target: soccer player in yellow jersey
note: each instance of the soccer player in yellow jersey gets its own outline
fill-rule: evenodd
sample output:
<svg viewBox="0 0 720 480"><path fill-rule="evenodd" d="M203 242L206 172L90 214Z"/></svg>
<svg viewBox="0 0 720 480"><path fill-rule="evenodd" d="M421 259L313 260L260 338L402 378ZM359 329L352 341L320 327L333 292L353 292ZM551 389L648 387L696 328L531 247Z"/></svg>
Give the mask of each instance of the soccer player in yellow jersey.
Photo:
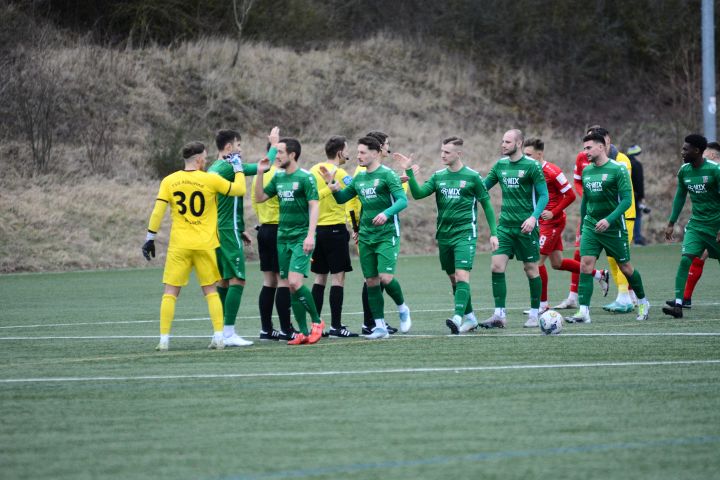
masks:
<svg viewBox="0 0 720 480"><path fill-rule="evenodd" d="M316 244L312 259L311 270L315 275L312 293L318 313L322 313L325 288L329 273L331 277L331 285L329 299L331 314L331 327L326 335L341 338L356 337L359 335L350 331L341 323L342 309L344 297L344 287L345 273L352 270L348 244L350 236L346 226L345 206L337 203L319 171L322 166L333 175L333 182L338 183L343 187L351 183L352 179L342 167L348 159L348 146L345 136L332 136L325 145L327 161L316 164L309 171L315 175L319 198L319 217L316 232Z"/></svg>
<svg viewBox="0 0 720 480"><path fill-rule="evenodd" d="M207 152L203 142L190 142L183 147L182 154L185 161L184 169L168 175L161 182L154 209L150 217L146 241L142 247L143 254L148 261L155 256L154 240L168 206L171 210L172 223L163 278L164 288L160 311L160 341L155 350L167 351L176 301L182 286L187 285L191 270L195 268L197 277L207 302L214 333L209 349L224 349L223 336L223 309L215 284L221 278L217 267L215 250L219 245L217 230L217 194L241 196L246 192L245 177L242 171L242 165L238 160L233 166L236 173L233 183L218 176L203 171L206 163Z"/></svg>

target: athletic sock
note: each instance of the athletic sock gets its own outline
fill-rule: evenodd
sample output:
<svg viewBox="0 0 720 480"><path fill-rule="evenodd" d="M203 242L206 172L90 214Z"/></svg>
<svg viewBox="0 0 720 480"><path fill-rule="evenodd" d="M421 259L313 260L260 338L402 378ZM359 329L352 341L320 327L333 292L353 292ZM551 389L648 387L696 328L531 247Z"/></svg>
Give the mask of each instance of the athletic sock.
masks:
<svg viewBox="0 0 720 480"><path fill-rule="evenodd" d="M461 317L465 314L465 310L467 309L468 302L470 295L470 288L469 283L462 281L458 281L456 284L456 289L454 297L454 315Z"/></svg>
<svg viewBox="0 0 720 480"><path fill-rule="evenodd" d="M213 328L213 333L222 332L223 328L223 307L219 296L216 291L205 296L206 301L207 301L210 318Z"/></svg>
<svg viewBox="0 0 720 480"><path fill-rule="evenodd" d="M563 259L559 270L567 271L579 275L580 269L580 261L573 259ZM573 278L571 275L571 282L573 282ZM575 284L579 279L574 281ZM572 291L572 284L571 289Z"/></svg>
<svg viewBox="0 0 720 480"><path fill-rule="evenodd" d="M224 304L223 303L224 317L224 325L235 325L237 315L241 302L244 286L239 284L231 284L228 289Z"/></svg>
<svg viewBox="0 0 720 480"><path fill-rule="evenodd" d="M312 297L315 303L316 308L319 314L322 310L324 301L324 297L325 285L314 283L312 289Z"/></svg>
<svg viewBox="0 0 720 480"><path fill-rule="evenodd" d="M320 318L310 290L303 284L293 295L302 303L307 312L310 316L312 323L320 323Z"/></svg>
<svg viewBox="0 0 720 480"><path fill-rule="evenodd" d="M492 272L491 275L492 288L494 300L495 308L505 308L505 304L506 300L507 290L504 272Z"/></svg>
<svg viewBox="0 0 720 480"><path fill-rule="evenodd" d="M471 291L469 287L468 290L468 298L465 310L464 311L464 315L468 315L473 313L472 301L471 296Z"/></svg>
<svg viewBox="0 0 720 480"><path fill-rule="evenodd" d="M289 287L278 287L276 291L275 300L275 305L278 316L281 331L287 334L293 331L290 315L291 305L291 299Z"/></svg>
<svg viewBox="0 0 720 480"><path fill-rule="evenodd" d="M385 291L389 295L396 305L400 305L404 304L404 298L401 286L395 277L390 282L384 285Z"/></svg>
<svg viewBox="0 0 720 480"><path fill-rule="evenodd" d="M217 286L216 289L220 297L221 302L224 306L226 297L229 288Z"/></svg>
<svg viewBox="0 0 720 480"><path fill-rule="evenodd" d="M339 285L330 287L329 301L331 314L331 327L337 330L341 328L342 312L344 297L344 287Z"/></svg>
<svg viewBox="0 0 720 480"><path fill-rule="evenodd" d="M536 310L539 308L542 289L543 287L543 283L540 277L533 278L528 279L530 290L530 302L531 308Z"/></svg>
<svg viewBox="0 0 720 480"><path fill-rule="evenodd" d="M581 306L589 306L593 291L593 278L591 274L581 273L580 272L580 276L578 292L579 302Z"/></svg>
<svg viewBox="0 0 720 480"><path fill-rule="evenodd" d="M174 316L177 297L169 294L164 294L162 297L160 309L160 335L169 335L171 328L171 326Z"/></svg>
<svg viewBox="0 0 720 480"><path fill-rule="evenodd" d="M640 273L636 268L632 275L628 279L629 284L637 296L638 299L641 300L645 298L644 286L643 285Z"/></svg>
<svg viewBox="0 0 720 480"><path fill-rule="evenodd" d="M600 270L594 269L592 273L594 279L596 280L600 280L602 277L602 270Z"/></svg>
<svg viewBox="0 0 720 480"><path fill-rule="evenodd" d="M307 326L306 310L301 301L300 303L298 292L296 292L291 295L291 304L294 317L301 333L308 335L309 333Z"/></svg>
<svg viewBox="0 0 720 480"><path fill-rule="evenodd" d="M368 288L366 283L364 282L361 295L363 308L363 312L364 326L369 329L372 329L375 325L374 318L370 306L368 296Z"/></svg>
<svg viewBox="0 0 720 480"><path fill-rule="evenodd" d="M367 288L368 295L368 299L369 307L372 313L373 317L373 327L375 324L375 319L384 319L384 299L381 288L378 284L377 286Z"/></svg>
<svg viewBox="0 0 720 480"><path fill-rule="evenodd" d="M272 316L273 306L275 299L276 287L262 286L259 296L259 308L261 320L261 328L264 332L269 333L273 330Z"/></svg>
<svg viewBox="0 0 720 480"><path fill-rule="evenodd" d="M223 328L223 334L224 338L228 338L232 336L236 333L234 325L224 325Z"/></svg>
<svg viewBox="0 0 720 480"><path fill-rule="evenodd" d="M689 271L691 267L693 262L691 258L683 255L678 266L675 282L675 298L680 298L684 299L684 293L686 289L686 281L688 278Z"/></svg>
<svg viewBox="0 0 720 480"><path fill-rule="evenodd" d="M542 283L541 290L540 301L547 301L548 279L547 269L545 265L539 265L539 277Z"/></svg>
<svg viewBox="0 0 720 480"><path fill-rule="evenodd" d="M624 274L620 271L617 263L615 259L611 257L607 257L611 275L615 282L617 287L618 292L618 296L623 294L627 294L629 284L627 279ZM629 299L623 303L630 303Z"/></svg>
<svg viewBox="0 0 720 480"><path fill-rule="evenodd" d="M570 292L578 294L579 284L579 277L580 273L579 268L579 263L581 258L579 249L576 249L574 253L573 259L578 262L578 271L572 270L570 286Z"/></svg>
<svg viewBox="0 0 720 480"><path fill-rule="evenodd" d="M683 299L689 300L691 299L696 285L702 275L705 261L699 257L695 257L692 261L687 274L687 279L684 290Z"/></svg>

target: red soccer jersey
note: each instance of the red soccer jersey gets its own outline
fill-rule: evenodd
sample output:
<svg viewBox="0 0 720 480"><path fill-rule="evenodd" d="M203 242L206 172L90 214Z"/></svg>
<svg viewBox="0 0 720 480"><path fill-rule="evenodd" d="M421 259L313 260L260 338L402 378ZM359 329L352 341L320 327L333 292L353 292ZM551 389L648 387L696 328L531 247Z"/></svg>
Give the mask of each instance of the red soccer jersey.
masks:
<svg viewBox="0 0 720 480"><path fill-rule="evenodd" d="M564 209L569 203L562 205L565 195L572 187L560 167L550 162L544 161L542 165L542 169L546 182L549 196L549 200L545 209L553 212L554 216L551 220L540 220L540 224L545 225L550 225L559 224L566 221L566 215ZM572 201L575 198L573 194Z"/></svg>
<svg viewBox="0 0 720 480"><path fill-rule="evenodd" d="M581 198L583 194L582 173L585 167L589 164L589 160L585 152L579 152L576 158L574 169L574 183L576 194Z"/></svg>

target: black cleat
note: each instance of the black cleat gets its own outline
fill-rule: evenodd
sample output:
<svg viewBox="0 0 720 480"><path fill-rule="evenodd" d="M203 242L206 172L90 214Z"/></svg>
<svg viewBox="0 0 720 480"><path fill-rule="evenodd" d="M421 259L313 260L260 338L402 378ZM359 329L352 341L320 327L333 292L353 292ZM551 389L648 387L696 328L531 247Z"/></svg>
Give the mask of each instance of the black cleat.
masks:
<svg viewBox="0 0 720 480"><path fill-rule="evenodd" d="M682 308L691 309L691 299L684 299L682 304ZM669 307L673 307L676 305L675 300L669 300L665 302Z"/></svg>
<svg viewBox="0 0 720 480"><path fill-rule="evenodd" d="M278 340L289 341L294 339L296 335L296 331L293 330L288 333L282 332L284 331L279 331Z"/></svg>
<svg viewBox="0 0 720 480"><path fill-rule="evenodd" d="M683 314L682 307L678 305L674 305L671 307L663 307L662 310L666 315L669 315L675 318L683 318Z"/></svg>
<svg viewBox="0 0 720 480"><path fill-rule="evenodd" d="M342 325L341 324L341 328L337 329L331 328L328 330L327 335L329 337L341 338L345 338L358 337L359 335L348 330L346 326Z"/></svg>
<svg viewBox="0 0 720 480"><path fill-rule="evenodd" d="M459 329L457 325L451 320L453 319L447 319L446 322L447 327L449 328L452 334L457 335L459 334Z"/></svg>
<svg viewBox="0 0 720 480"><path fill-rule="evenodd" d="M372 328L366 326L362 326L362 334L365 335L369 335L373 333L372 330L373 326ZM389 334L393 334L397 333L398 329L393 327L388 324L386 324L386 328Z"/></svg>
<svg viewBox="0 0 720 480"><path fill-rule="evenodd" d="M259 335L259 339L262 340L266 340L279 341L280 339L280 332L276 330L273 329L272 331L268 333L268 332L261 331Z"/></svg>
<svg viewBox="0 0 720 480"><path fill-rule="evenodd" d="M372 334L372 328L363 325L361 332L362 332L362 335L368 335Z"/></svg>
<svg viewBox="0 0 720 480"><path fill-rule="evenodd" d="M389 325L390 324L386 324L386 328L389 334L394 334L398 332L398 329Z"/></svg>

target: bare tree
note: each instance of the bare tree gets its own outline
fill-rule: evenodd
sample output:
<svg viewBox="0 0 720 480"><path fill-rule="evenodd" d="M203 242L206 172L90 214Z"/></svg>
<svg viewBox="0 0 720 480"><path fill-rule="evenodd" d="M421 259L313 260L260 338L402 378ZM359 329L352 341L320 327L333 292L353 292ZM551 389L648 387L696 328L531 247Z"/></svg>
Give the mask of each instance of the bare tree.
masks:
<svg viewBox="0 0 720 480"><path fill-rule="evenodd" d="M233 11L234 19L237 30L236 45L236 49L231 66L233 68L236 66L239 55L242 38L243 30L248 18L249 13L254 4L255 0L233 0Z"/></svg>

